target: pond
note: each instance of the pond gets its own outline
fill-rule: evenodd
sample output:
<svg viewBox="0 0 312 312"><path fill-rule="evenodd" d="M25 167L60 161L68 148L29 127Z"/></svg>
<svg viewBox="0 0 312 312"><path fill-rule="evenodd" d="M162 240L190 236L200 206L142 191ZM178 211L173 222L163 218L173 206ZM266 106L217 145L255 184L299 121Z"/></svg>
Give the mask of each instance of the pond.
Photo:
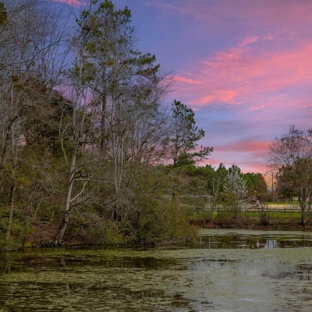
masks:
<svg viewBox="0 0 312 312"><path fill-rule="evenodd" d="M127 248L101 248L78 249L74 248L26 250L20 252L0 253L0 311L54 311L220 311L275 311L311 311L312 301L312 232L271 232L232 230L201 230L197 246L189 246L170 248L153 248L146 250L139 250Z"/></svg>

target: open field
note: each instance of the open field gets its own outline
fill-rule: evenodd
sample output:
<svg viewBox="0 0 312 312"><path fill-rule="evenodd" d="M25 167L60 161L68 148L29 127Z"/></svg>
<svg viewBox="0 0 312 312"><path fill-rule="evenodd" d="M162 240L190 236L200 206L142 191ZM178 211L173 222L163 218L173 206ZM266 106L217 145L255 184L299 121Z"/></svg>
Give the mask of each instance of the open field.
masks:
<svg viewBox="0 0 312 312"><path fill-rule="evenodd" d="M199 196L181 196L178 199L181 204L189 209L189 217L190 223L199 227L208 228L234 228L257 229L298 229L302 230L301 219L301 210L298 201L290 202L273 202L261 203L259 208L254 204L247 204L238 212L235 218L230 206L222 205L222 203L216 204L210 201L209 197ZM305 230L309 230L307 227Z"/></svg>
<svg viewBox="0 0 312 312"><path fill-rule="evenodd" d="M301 216L300 212L269 212L262 214L254 212L240 212L237 217L233 217L232 213L224 212L215 212L209 215L201 214L195 214L189 216L190 223L198 227L203 228L217 228L256 229L269 230L267 229L276 230L303 230L301 223ZM310 227L305 227L304 230L312 230Z"/></svg>
<svg viewBox="0 0 312 312"><path fill-rule="evenodd" d="M246 207L246 211L253 211L257 212L261 211L274 212L294 212L294 213L302 211L299 205L300 204L284 203L268 203L268 204L261 206L258 208L255 206Z"/></svg>
<svg viewBox="0 0 312 312"><path fill-rule="evenodd" d="M190 223L202 228L234 228L257 229L298 229L302 230L301 219L301 210L298 203L267 203L258 208L254 205L248 205L244 207L238 212L235 218L230 207L219 205L216 207L209 205L194 205L194 201L192 206L189 202L190 214L189 213ZM312 230L309 228L305 228L305 230Z"/></svg>

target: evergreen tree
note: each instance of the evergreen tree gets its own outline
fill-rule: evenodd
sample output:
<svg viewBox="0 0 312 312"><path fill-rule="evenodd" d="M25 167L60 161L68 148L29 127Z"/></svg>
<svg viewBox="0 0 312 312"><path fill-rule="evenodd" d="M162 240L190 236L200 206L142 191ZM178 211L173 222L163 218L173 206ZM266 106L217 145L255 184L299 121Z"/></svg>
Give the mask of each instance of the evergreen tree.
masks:
<svg viewBox="0 0 312 312"><path fill-rule="evenodd" d="M205 136L205 131L196 127L195 114L191 108L187 107L188 106L176 100L172 103L173 127L173 134L170 139L170 151L173 162L173 166L177 167L189 164L194 164L198 161L204 158L207 158L213 150L213 148L200 146L199 150L197 142Z"/></svg>

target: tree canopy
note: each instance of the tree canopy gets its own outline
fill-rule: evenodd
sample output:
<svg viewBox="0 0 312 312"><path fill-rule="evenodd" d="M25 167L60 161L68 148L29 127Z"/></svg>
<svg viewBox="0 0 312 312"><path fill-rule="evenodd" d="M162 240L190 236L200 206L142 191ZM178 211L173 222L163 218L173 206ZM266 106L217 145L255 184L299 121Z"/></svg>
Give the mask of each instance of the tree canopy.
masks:
<svg viewBox="0 0 312 312"><path fill-rule="evenodd" d="M1 172L0 187L1 196L0 217L0 248L26 242L61 244L65 240L71 239L95 243L124 242L139 242L150 243L190 234L179 230L181 226L185 228L187 214L180 205L169 200L165 197L170 187L170 178L163 174L163 166L171 160L167 147L173 137L177 138L176 151L179 164L193 163L196 157L206 157L213 149L196 151L196 142L205 136L203 130L197 129L194 114L186 104L176 103L174 112L177 128L173 129L162 101L171 78L166 74L162 74L154 54L139 51L129 7L117 8L111 0L91 1L76 19L76 24L61 24L59 15L47 1L0 1L0 53L1 57L0 94L0 168Z"/></svg>
<svg viewBox="0 0 312 312"><path fill-rule="evenodd" d="M173 119L172 126L172 131L173 135L170 139L170 143L171 156L173 160L173 166L181 166L189 164L195 164L199 160L206 158L210 155L214 148L208 147L203 147L197 148L198 146L197 142L205 136L205 132L203 129L199 129L196 125L195 118L195 114L191 108L179 101L175 100L172 104L172 115Z"/></svg>
<svg viewBox="0 0 312 312"><path fill-rule="evenodd" d="M301 221L303 225L309 225L309 217L311 202L312 180L312 128L305 131L297 129L293 124L289 129L289 132L281 137L274 140L270 147L269 156L269 166L279 175L279 179L278 179L280 187L283 185L295 192L298 196L302 214Z"/></svg>

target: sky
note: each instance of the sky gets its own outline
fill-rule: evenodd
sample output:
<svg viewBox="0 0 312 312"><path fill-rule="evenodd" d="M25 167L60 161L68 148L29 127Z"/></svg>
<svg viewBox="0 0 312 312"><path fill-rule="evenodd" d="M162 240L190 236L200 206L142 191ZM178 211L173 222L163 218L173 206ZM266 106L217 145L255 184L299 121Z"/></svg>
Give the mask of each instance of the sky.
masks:
<svg viewBox="0 0 312 312"><path fill-rule="evenodd" d="M227 167L234 164L240 167L243 172L266 172L266 161L270 144L276 138L288 133L290 125L295 125L298 129L306 130L311 127L312 101L312 0L141 0L116 0L112 2L119 8L127 6L131 10L133 26L136 28L139 51L154 53L163 73L172 73L175 80L165 100L170 104L175 98L193 109L197 126L205 131L205 138L200 141L200 145L213 147L214 150L208 160L202 161L200 165L210 164L217 168L221 162ZM88 1L78 0L52 0L57 5L68 5L77 10Z"/></svg>

